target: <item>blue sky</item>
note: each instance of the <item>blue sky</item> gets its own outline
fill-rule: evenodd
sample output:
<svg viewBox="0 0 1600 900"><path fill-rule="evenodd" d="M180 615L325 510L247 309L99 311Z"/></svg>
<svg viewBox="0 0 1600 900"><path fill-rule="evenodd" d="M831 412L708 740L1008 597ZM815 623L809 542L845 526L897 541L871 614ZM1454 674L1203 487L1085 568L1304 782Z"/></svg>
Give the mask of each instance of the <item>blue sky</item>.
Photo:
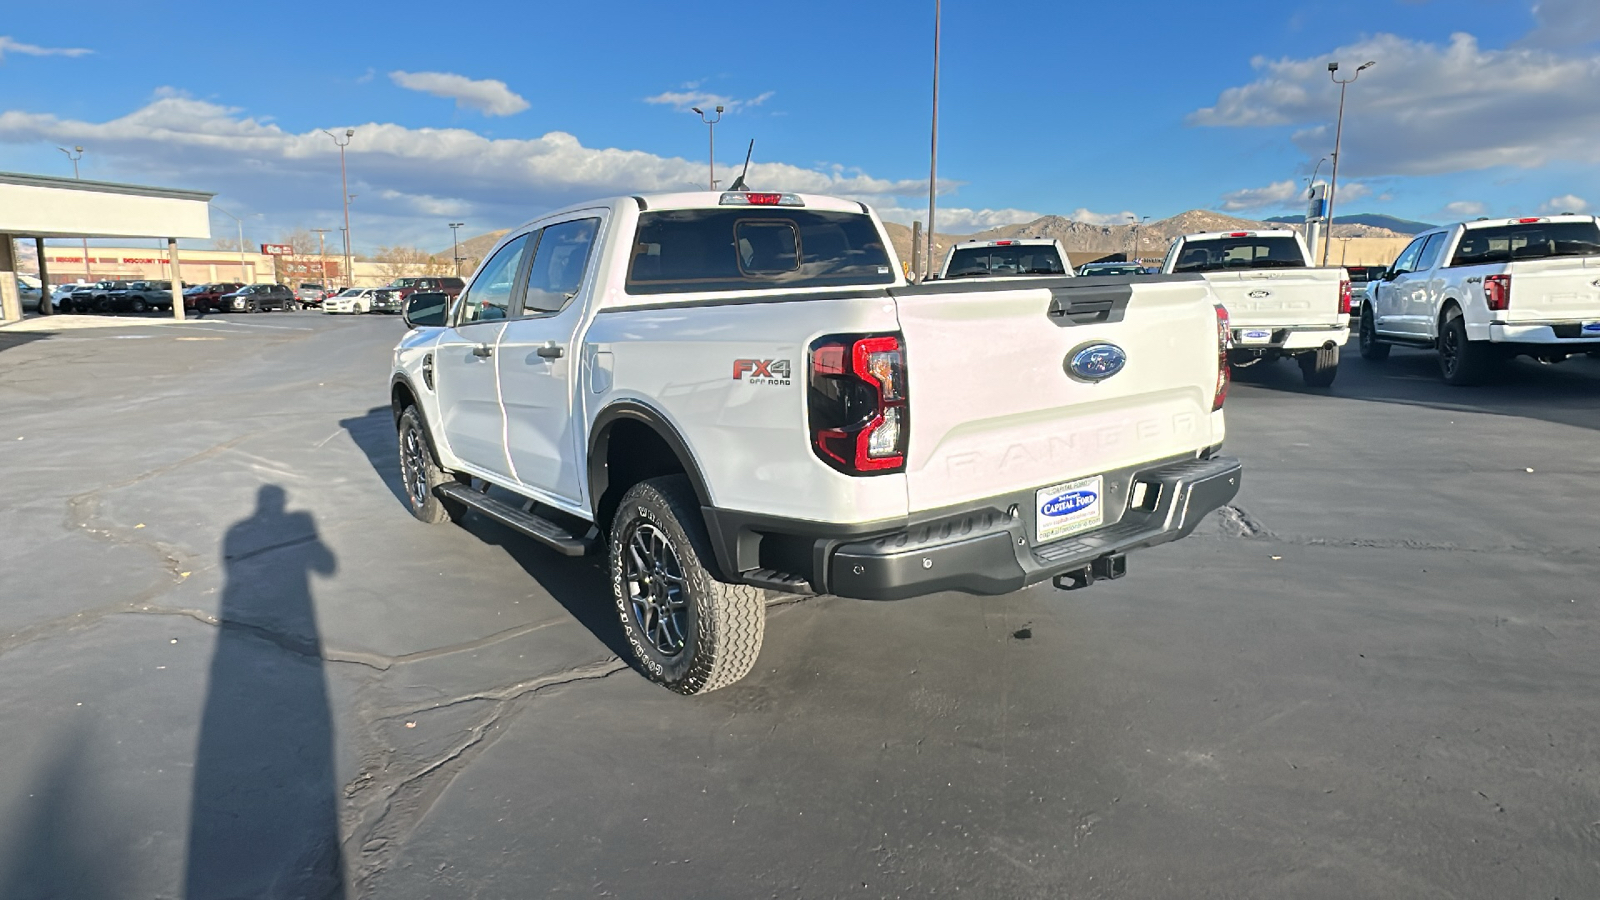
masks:
<svg viewBox="0 0 1600 900"><path fill-rule="evenodd" d="M340 225L337 147L320 129L356 128L349 158L355 243L448 245L447 221L467 221L466 235L509 226L554 206L590 196L697 187L705 176L707 128L685 107L723 102L730 109L717 129L719 167L734 167L755 137L754 186L839 193L869 202L894 221L925 216L932 2L820 2L784 4L477 2L450 18L437 3L342 4L308 9L186 2L136 5L84 0L71 11L27 5L8 10L0 35L0 170L71 174L58 145L84 145L83 177L215 190L218 204L246 217L252 242L295 228ZM1324 64L1378 61L1349 91L1340 208L1431 220L1600 206L1600 3L1595 0L1357 0L1314 2L992 4L953 0L945 2L940 144L941 230L972 230L1048 214L1120 222L1128 212L1159 218L1200 206L1256 218L1298 210L1305 177L1331 147L1337 93ZM217 215L214 233L233 234L232 221Z"/></svg>

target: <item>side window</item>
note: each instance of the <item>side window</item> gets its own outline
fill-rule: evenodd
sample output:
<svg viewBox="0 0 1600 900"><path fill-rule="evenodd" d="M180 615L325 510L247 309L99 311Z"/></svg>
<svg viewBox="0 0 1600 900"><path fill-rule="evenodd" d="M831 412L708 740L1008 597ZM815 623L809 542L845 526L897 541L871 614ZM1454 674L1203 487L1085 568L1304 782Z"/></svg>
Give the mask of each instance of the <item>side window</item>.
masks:
<svg viewBox="0 0 1600 900"><path fill-rule="evenodd" d="M507 317L513 290L530 235L522 235L502 247L481 269L466 292L460 295L456 320L458 326L484 321L503 319Z"/></svg>
<svg viewBox="0 0 1600 900"><path fill-rule="evenodd" d="M1422 272L1431 271L1437 263L1448 238L1448 233L1438 233L1429 238L1420 255L1416 270Z"/></svg>
<svg viewBox="0 0 1600 900"><path fill-rule="evenodd" d="M1425 242L1425 238L1418 238L1409 244L1402 252L1396 260L1390 270L1395 274L1404 274L1415 270L1415 264Z"/></svg>
<svg viewBox="0 0 1600 900"><path fill-rule="evenodd" d="M563 310L580 289L588 260L599 229L600 218L586 218L550 225L542 230L530 268L522 315L536 315L554 313Z"/></svg>

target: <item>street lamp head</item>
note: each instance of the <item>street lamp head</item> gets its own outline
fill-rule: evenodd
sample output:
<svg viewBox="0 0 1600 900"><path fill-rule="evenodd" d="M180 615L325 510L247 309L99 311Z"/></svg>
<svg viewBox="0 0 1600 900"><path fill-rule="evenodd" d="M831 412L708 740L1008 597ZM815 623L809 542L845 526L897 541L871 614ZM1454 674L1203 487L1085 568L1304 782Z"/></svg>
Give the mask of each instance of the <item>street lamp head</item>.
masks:
<svg viewBox="0 0 1600 900"><path fill-rule="evenodd" d="M347 138L352 138L355 132L354 128L350 128L346 130L345 134Z"/></svg>
<svg viewBox="0 0 1600 900"><path fill-rule="evenodd" d="M1358 73L1376 65L1376 61L1368 61L1359 67L1357 71Z"/></svg>
<svg viewBox="0 0 1600 900"><path fill-rule="evenodd" d="M714 108L716 113L720 114L724 112L724 107L721 105L719 105Z"/></svg>
<svg viewBox="0 0 1600 900"><path fill-rule="evenodd" d="M75 145L74 150L80 154L84 152L84 148L80 145Z"/></svg>
<svg viewBox="0 0 1600 900"><path fill-rule="evenodd" d="M697 107L692 107L691 110L695 113L700 115L704 115L703 111Z"/></svg>

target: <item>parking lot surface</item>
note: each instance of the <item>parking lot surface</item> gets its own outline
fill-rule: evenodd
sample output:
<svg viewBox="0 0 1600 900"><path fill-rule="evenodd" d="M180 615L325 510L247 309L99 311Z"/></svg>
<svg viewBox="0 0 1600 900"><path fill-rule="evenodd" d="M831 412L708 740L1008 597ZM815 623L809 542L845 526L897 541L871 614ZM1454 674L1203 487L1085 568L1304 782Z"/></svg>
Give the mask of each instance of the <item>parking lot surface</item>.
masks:
<svg viewBox="0 0 1600 900"><path fill-rule="evenodd" d="M995 599L949 594L884 605L827 598L778 598L757 670L727 690L688 699L653 686L618 660L621 640L599 561L563 559L480 517L432 529L411 519L400 498L386 377L398 320L300 312L76 331L0 332L0 893L0 897L927 897L1579 897L1600 895L1600 502L1600 363L1513 364L1499 384L1471 390L1440 385L1432 354L1400 349L1384 364L1362 362L1350 347L1331 391L1305 391L1292 364L1241 371L1228 405L1228 449L1247 466L1241 495L1190 539L1133 555L1128 578L1071 594L1043 586Z"/></svg>

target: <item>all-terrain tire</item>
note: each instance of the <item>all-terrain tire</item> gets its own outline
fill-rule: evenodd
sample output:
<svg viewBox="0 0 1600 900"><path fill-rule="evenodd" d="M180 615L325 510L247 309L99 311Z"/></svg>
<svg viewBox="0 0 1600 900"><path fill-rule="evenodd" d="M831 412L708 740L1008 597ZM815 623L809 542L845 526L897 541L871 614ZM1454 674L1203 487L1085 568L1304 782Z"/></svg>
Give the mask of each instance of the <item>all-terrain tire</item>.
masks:
<svg viewBox="0 0 1600 900"><path fill-rule="evenodd" d="M446 521L460 521L466 510L458 504L438 496L435 489L440 485L454 481L454 477L441 468L435 456L420 414L414 406L409 406L402 414L397 426L397 434L403 490L409 509L415 518L427 524L440 524Z"/></svg>
<svg viewBox="0 0 1600 900"><path fill-rule="evenodd" d="M751 670L759 654L764 634L765 592L753 586L731 584L717 580L710 567L714 558L696 495L684 474L653 478L635 485L623 495L610 529L609 564L614 603L637 667L650 679L680 694L691 695L712 691L737 682Z"/></svg>
<svg viewBox="0 0 1600 900"><path fill-rule="evenodd" d="M1473 342L1468 339L1464 318L1458 310L1454 312L1444 323L1437 342L1441 374L1446 383L1457 386L1477 385L1488 379L1500 361L1495 350L1485 342Z"/></svg>
<svg viewBox="0 0 1600 900"><path fill-rule="evenodd" d="M1358 342L1360 354L1363 359L1374 361L1384 361L1390 356L1391 345L1379 341L1376 335L1374 318L1372 309L1368 307L1363 310L1358 327Z"/></svg>
<svg viewBox="0 0 1600 900"><path fill-rule="evenodd" d="M1331 386L1337 374L1340 355L1339 347L1335 345L1326 345L1316 350L1299 355L1298 360L1302 373L1304 382L1307 387L1324 388Z"/></svg>

